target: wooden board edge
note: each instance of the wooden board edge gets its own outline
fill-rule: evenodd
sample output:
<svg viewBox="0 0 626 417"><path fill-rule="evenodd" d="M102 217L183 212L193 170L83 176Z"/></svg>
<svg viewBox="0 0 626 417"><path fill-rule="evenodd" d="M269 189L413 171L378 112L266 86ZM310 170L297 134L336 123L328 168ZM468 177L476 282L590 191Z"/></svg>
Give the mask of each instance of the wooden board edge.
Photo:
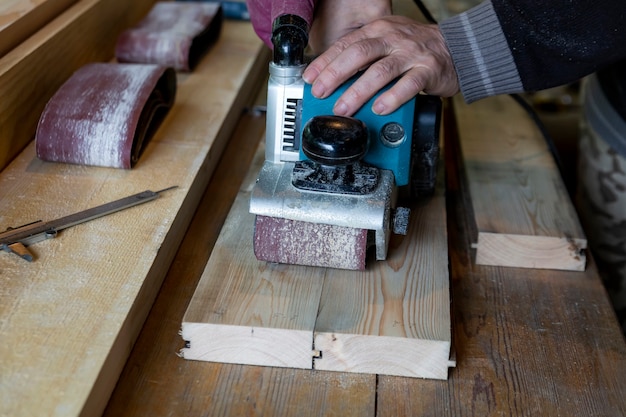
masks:
<svg viewBox="0 0 626 417"><path fill-rule="evenodd" d="M476 264L482 265L546 269L577 271L584 271L586 266L586 255L587 241L583 238L553 237L545 236L532 236L479 232L476 248Z"/></svg>
<svg viewBox="0 0 626 417"><path fill-rule="evenodd" d="M197 323L183 322L181 334L186 346L180 351L180 356L188 360L193 360L250 365L307 369L312 369L313 331L234 325L223 325L207 323Z"/></svg>
<svg viewBox="0 0 626 417"><path fill-rule="evenodd" d="M480 265L580 271L585 270L586 262L586 256L584 250L587 246L586 239L571 199L567 196L566 206L562 208L564 217L571 219L571 224L566 228L573 235L569 238L561 230L561 235L526 235L500 232L500 233L482 231L477 219L477 214L472 198L471 181L462 151L463 135L459 133L458 109L468 107L458 96L449 102L449 123L446 139L455 150L452 154L458 157L449 159L458 173L456 182L447 184L458 190L465 208L470 240L469 244L472 249L476 250L475 263ZM562 190L566 189L563 179L559 176L555 180L562 184ZM486 115L485 110L480 110L475 117L482 117ZM513 109L521 114L525 114L521 110ZM538 134L535 140L542 140ZM517 105L512 101L511 106ZM556 162L553 169L557 169Z"/></svg>
<svg viewBox="0 0 626 417"><path fill-rule="evenodd" d="M446 211L452 212L452 207L459 206L464 206L463 217L468 220L464 224L467 229L466 235L470 236L470 240L476 241L478 234L478 229L476 223L473 204L471 199L468 176L461 150L460 137L454 102L452 98L448 98L443 100L443 140L445 152L443 162L446 168L446 191L450 190L451 192L446 192Z"/></svg>
<svg viewBox="0 0 626 417"><path fill-rule="evenodd" d="M44 3L37 5L0 30L0 57L1 57L25 40L34 33L79 0L47 0Z"/></svg>
<svg viewBox="0 0 626 417"><path fill-rule="evenodd" d="M314 361L315 370L321 370L360 373L444 380L448 379L449 367L455 366L456 361L451 359L451 341L444 341L385 336L369 336L349 334L316 332L315 337L315 350L320 354Z"/></svg>

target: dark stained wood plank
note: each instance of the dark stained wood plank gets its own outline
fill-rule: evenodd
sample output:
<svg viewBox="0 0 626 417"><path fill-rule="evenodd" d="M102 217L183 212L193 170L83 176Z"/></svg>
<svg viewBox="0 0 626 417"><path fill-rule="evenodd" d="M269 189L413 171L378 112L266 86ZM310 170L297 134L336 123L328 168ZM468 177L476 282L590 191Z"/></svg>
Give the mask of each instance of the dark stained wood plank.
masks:
<svg viewBox="0 0 626 417"><path fill-rule="evenodd" d="M592 259L584 272L535 270L474 265L471 244L473 237L473 215L465 209L466 189L457 169L458 144L449 136L446 144L448 163L448 215L452 278L453 317L457 367L451 371L449 380L426 382L380 376L378 390L379 416L445 416L468 415L493 416L499 415L514 416L530 415L607 416L626 415L626 344ZM454 132L447 125L446 132Z"/></svg>

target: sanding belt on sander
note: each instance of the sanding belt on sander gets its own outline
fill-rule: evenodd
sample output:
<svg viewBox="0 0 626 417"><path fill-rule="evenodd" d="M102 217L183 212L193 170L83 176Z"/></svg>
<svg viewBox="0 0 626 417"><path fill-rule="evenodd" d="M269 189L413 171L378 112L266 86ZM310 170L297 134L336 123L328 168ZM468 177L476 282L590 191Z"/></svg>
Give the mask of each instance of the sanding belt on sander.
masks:
<svg viewBox="0 0 626 417"><path fill-rule="evenodd" d="M122 33L118 39L116 50L120 63L95 63L86 65L75 72L59 89L47 104L40 118L35 137L37 157L46 161L129 169L136 163L143 149L174 103L176 91L176 70L189 71L219 34L222 18L220 3L182 3L168 2L155 4L147 17L136 26Z"/></svg>
<svg viewBox="0 0 626 417"><path fill-rule="evenodd" d="M364 270L366 265L368 234L368 230L317 223L312 223L301 221L257 215L255 219L255 230L253 244L255 256L260 260L277 263L355 270Z"/></svg>

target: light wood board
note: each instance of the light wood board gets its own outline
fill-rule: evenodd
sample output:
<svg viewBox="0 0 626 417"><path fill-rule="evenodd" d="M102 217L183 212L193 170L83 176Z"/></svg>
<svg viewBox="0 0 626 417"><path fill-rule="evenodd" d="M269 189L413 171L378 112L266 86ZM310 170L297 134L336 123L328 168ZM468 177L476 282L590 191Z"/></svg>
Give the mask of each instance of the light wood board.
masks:
<svg viewBox="0 0 626 417"><path fill-rule="evenodd" d="M175 258L112 396L104 415L108 417L133 416L180 416L182 403L188 416L246 416L262 414L266 416L310 416L313 409L317 415L356 416L374 416L376 375L315 372L299 369L235 365L184 360L173 354L181 348L180 323L212 251L226 217L245 177L265 127L265 116L256 112L245 112L227 146ZM158 370L158 374L152 374L152 369ZM258 103L266 103L263 97Z"/></svg>
<svg viewBox="0 0 626 417"><path fill-rule="evenodd" d="M134 168L125 170L46 163L35 158L34 144L30 143L0 175L0 226L16 226L35 220L56 218L148 189L155 191L173 185L179 188L164 193L157 200L65 230L56 238L30 246L37 258L32 264L8 253L0 252L0 416L96 416L102 412L192 216L224 147L239 119L243 108L255 97L265 77L269 52L254 33L249 23L226 21L219 39L192 74L179 74L175 104Z"/></svg>
<svg viewBox="0 0 626 417"><path fill-rule="evenodd" d="M445 207L442 180L435 197L413 206L408 236L392 238L388 260L378 262L370 259L365 271L350 271L337 269L274 264L258 261L253 254L252 243L254 216L248 212L250 193L264 156L262 148L257 154L248 177L234 203L182 322L182 335L186 345L181 354L185 359L244 364L442 379L447 378L451 360L451 326Z"/></svg>
<svg viewBox="0 0 626 417"><path fill-rule="evenodd" d="M0 4L0 57L16 46L57 16L71 5L77 2L77 0L3 0Z"/></svg>
<svg viewBox="0 0 626 417"><path fill-rule="evenodd" d="M469 188L478 235L475 243L477 264L517 267L583 271L586 263L585 251L587 241L561 176L544 138L525 111L508 96L493 97L467 105L459 95L454 100L454 107L464 168Z"/></svg>

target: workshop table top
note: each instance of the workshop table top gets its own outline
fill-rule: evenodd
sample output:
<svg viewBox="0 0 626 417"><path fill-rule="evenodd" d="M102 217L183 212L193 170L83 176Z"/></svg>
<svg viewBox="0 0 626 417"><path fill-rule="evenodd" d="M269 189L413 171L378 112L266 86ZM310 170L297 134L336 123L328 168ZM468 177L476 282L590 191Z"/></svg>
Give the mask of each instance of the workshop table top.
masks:
<svg viewBox="0 0 626 417"><path fill-rule="evenodd" d="M168 150L173 141L193 140L201 147L184 146L188 154L206 156L207 162L197 174L209 183L205 191L201 180L189 179L187 188L194 200L186 204L179 234L189 224L180 244L154 245L154 253L165 259L145 268L160 279L153 279L155 293L165 268L170 267L152 305L152 297L110 297L127 303L131 313L119 317L120 326L133 328L133 332L104 332L112 347L98 345L107 359L103 368L78 345L89 343L57 330L60 351L80 359L81 368L98 365L92 376L106 382L95 385L66 367L57 372L98 402L108 402L104 416L257 416L325 416L447 416L466 415L489 416L555 415L570 416L626 416L626 343L591 255L583 272L476 265L475 228L462 170L455 156L459 153L455 129L447 124L453 119L444 116L445 131L447 224L451 298L452 342L456 366L450 369L446 381L381 375L228 364L186 360L179 355L184 343L180 333L181 323L234 200L253 172L248 168L264 136L265 114L250 110L239 117L225 111L223 99L231 96L233 112L241 110L245 96L227 81L214 86L205 80L218 70L231 76L241 72L241 91L254 85L261 98L264 90L245 69L265 67L265 62L249 63L261 44L243 22L227 22L225 41L202 72L181 77L181 102L187 111L172 111L167 140L153 142ZM126 1L78 2L54 23L1 59L0 86L6 104L2 127L34 125L39 114L24 104L20 118L13 113L24 94L43 98L33 73L54 74L45 63L54 60L62 68L69 60L49 53L69 49L56 46L66 44L84 45L90 23L106 18L111 25L124 26L115 17ZM80 396L68 385L28 392L5 376L20 364L7 354L0 368L1 403L20 403L26 414L46 406L46 396L63 396L83 405ZM57 361L46 343L37 343L38 355L27 349L42 332L25 332L17 324L15 317L5 313L0 323L21 329L2 345L5 353L49 363ZM29 178L48 184L52 168L39 163L27 147L22 162L17 164L28 177L22 180L41 198L54 190ZM23 148L32 137L28 130L3 131L21 141L3 140L1 160ZM203 146L208 135L191 122L200 120L226 146L224 151ZM0 274L17 289L36 287L4 267ZM82 336L86 333L68 316L45 316L53 324L64 324ZM29 304L21 295L0 306L4 313ZM153 178L172 179L152 174L124 184L153 186ZM125 174L116 172L101 181L114 189ZM104 310L91 322L113 327L111 317ZM5 170L0 177L14 188L13 170ZM19 369L21 380L31 384L36 375ZM137 15L154 2L145 0L132 8ZM230 140L221 140L221 132L237 124ZM63 404L47 408L50 415L63 415ZM221 130L210 119L218 114L227 122ZM208 108L203 88L209 90L216 102ZM127 288L129 276L116 276L120 288ZM75 181L80 176L58 171L65 181ZM66 293L57 290L58 304L65 307ZM47 309L33 308L32 316L44 316ZM65 187L76 196L87 194L77 188ZM96 286L87 288L97 299L100 292ZM32 404L24 404L19 395L32 397ZM196 193L199 202L190 223L186 222L196 204ZM92 59L90 51L80 50L75 53ZM121 259L126 259L123 246L116 245ZM102 309L102 303L90 302L83 305ZM158 171L166 164L152 159ZM237 72L223 60L228 55ZM118 380L117 366L126 363ZM178 250L171 263L168 257L170 251ZM142 327L143 311L151 309ZM0 293L13 294L5 284ZM110 398L108 388L118 381ZM217 164L213 174L205 167ZM142 329L135 343L135 328ZM50 299L41 298L41 305L46 306ZM106 280L93 280L106 287ZM95 408L84 407L83 415ZM82 309L72 314L86 315Z"/></svg>
<svg viewBox="0 0 626 417"><path fill-rule="evenodd" d="M228 212L248 169L264 127L264 116L250 113L244 115L205 193L105 412L105 416L240 415L340 415L369 416L526 415L612 416L626 415L626 344L591 256L584 272L485 266L475 265L471 222L468 218L462 181L453 158L447 158L448 237L450 258L453 337L456 364L445 381L375 375L238 365L184 360L176 354L184 346L179 331L182 319ZM454 154L455 142L447 137L445 148L448 154Z"/></svg>

